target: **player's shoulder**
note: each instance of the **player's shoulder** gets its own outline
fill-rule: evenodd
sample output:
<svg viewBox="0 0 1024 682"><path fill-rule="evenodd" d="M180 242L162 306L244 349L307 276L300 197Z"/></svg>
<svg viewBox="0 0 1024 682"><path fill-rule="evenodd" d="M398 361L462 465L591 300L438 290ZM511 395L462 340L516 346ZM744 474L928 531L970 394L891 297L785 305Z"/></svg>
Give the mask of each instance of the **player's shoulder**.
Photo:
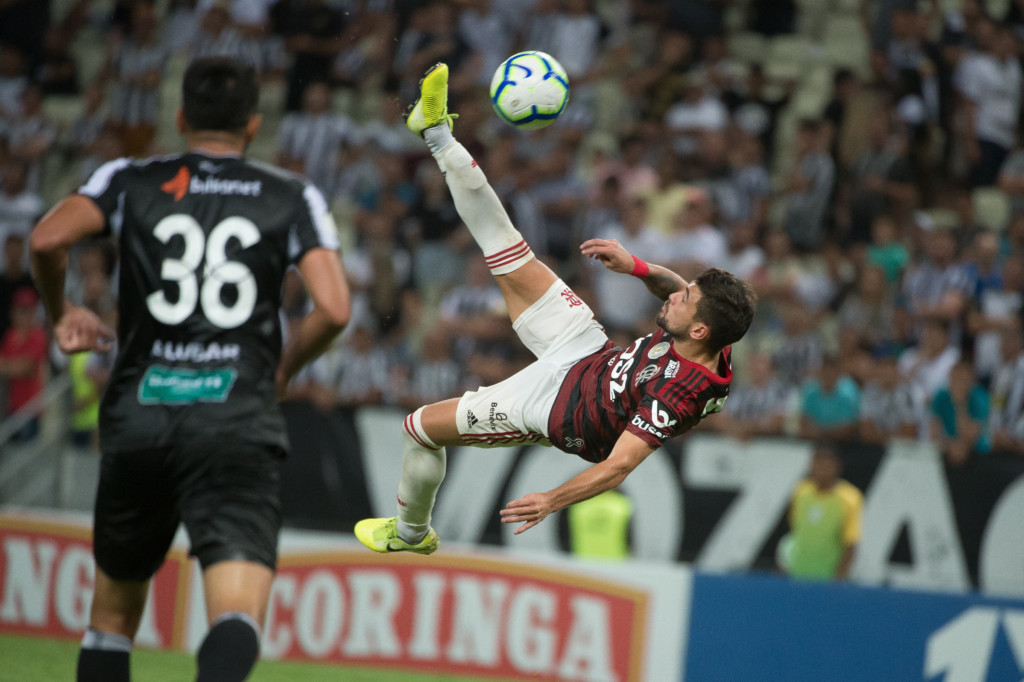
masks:
<svg viewBox="0 0 1024 682"><path fill-rule="evenodd" d="M261 160L246 158L245 161L246 166L256 172L266 176L270 179L301 194L312 188L316 192L315 187L309 179L303 175L292 171L287 170Z"/></svg>
<svg viewBox="0 0 1024 682"><path fill-rule="evenodd" d="M809 479L803 479L795 488L792 496L794 499L814 493L816 489L815 484Z"/></svg>

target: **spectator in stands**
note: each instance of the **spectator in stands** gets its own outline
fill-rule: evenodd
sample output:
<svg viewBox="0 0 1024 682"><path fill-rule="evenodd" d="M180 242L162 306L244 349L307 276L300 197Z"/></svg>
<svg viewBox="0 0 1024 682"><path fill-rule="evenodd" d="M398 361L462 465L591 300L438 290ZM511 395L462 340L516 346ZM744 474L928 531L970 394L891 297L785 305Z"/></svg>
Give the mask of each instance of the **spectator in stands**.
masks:
<svg viewBox="0 0 1024 682"><path fill-rule="evenodd" d="M303 92L311 82L329 82L333 60L345 46L341 37L346 25L345 15L325 0L278 0L268 11L274 34L283 38L286 50L293 57L287 76L286 110L299 111L303 100Z"/></svg>
<svg viewBox="0 0 1024 682"><path fill-rule="evenodd" d="M663 245L660 256L663 262L669 263L671 268L687 279L693 279L701 272L710 267L720 267L726 259L728 250L726 238L722 232L712 224L715 208L708 192L702 188L692 187L688 195L682 209L675 219L674 230L668 243Z"/></svg>
<svg viewBox="0 0 1024 682"><path fill-rule="evenodd" d="M436 401L458 393L458 389L462 386L462 371L459 364L451 358L451 341L444 325L436 325L424 334L420 355L404 364L399 389L395 391L395 399L397 404L404 409L413 409L427 401Z"/></svg>
<svg viewBox="0 0 1024 682"><path fill-rule="evenodd" d="M611 329L635 332L649 325L656 309L654 297L643 297L644 287L631 286L599 263L593 261L591 269L598 318ZM665 258L666 241L646 223L646 204L640 199L624 199L621 205L621 220L603 226L599 232L588 234L587 238L597 237L616 240L631 253L642 259Z"/></svg>
<svg viewBox="0 0 1024 682"><path fill-rule="evenodd" d="M1019 319L1016 325L1003 329L1000 334L1000 350L1001 362L994 372L990 391L991 407L990 428L994 450L1012 452L1016 454L1024 454L1024 329Z"/></svg>
<svg viewBox="0 0 1024 682"><path fill-rule="evenodd" d="M755 137L760 141L766 166L770 168L774 168L776 153L775 139L778 121L782 111L786 108L799 84L797 79L790 78L774 82L770 80L762 64L755 62L750 65L746 79L733 81L733 88L723 93L723 99L729 109L733 123L747 135Z"/></svg>
<svg viewBox="0 0 1024 682"><path fill-rule="evenodd" d="M706 427L726 435L743 440L751 437L784 435L788 411L794 397L794 390L785 384L776 373L771 358L767 353L755 351L745 359L746 381L737 381L729 393L728 408L705 421Z"/></svg>
<svg viewBox="0 0 1024 682"><path fill-rule="evenodd" d="M463 267L461 253L465 244L464 230L459 229L461 223L443 177L435 172L427 174L417 173L420 191L411 209L407 237L413 246L413 275L415 284L420 291L429 296L437 296L443 288L458 280L458 273Z"/></svg>
<svg viewBox="0 0 1024 682"><path fill-rule="evenodd" d="M781 379L790 387L797 387L807 378L815 375L821 366L825 355L825 342L814 312L794 301L788 301L776 306L781 323L781 334L764 333L761 337L760 347L770 354L774 365Z"/></svg>
<svg viewBox="0 0 1024 682"><path fill-rule="evenodd" d="M800 123L796 137L794 166L787 176L785 186L785 213L783 224L794 248L805 251L817 248L823 239L827 217L827 211L835 180L835 164L827 152L821 121L806 119Z"/></svg>
<svg viewBox="0 0 1024 682"><path fill-rule="evenodd" d="M708 85L706 76L698 72L692 71L686 75L680 99L665 112L664 123L666 132L673 141L673 148L677 153L685 155L696 153L700 134L706 131L723 132L729 124L729 114L724 104L711 91Z"/></svg>
<svg viewBox="0 0 1024 682"><path fill-rule="evenodd" d="M74 158L80 159L92 153L92 146L107 123L107 112L105 106L105 93L101 83L96 82L87 87L82 98L83 107L81 112L75 119L68 134L67 146L69 155Z"/></svg>
<svg viewBox="0 0 1024 682"><path fill-rule="evenodd" d="M0 241L5 241L8 235L17 234L27 237L44 211L44 203L39 195L28 188L27 181L28 166L26 162L14 158L6 160L0 171ZM27 253L25 257L27 266Z"/></svg>
<svg viewBox="0 0 1024 682"><path fill-rule="evenodd" d="M127 36L121 43L116 44L105 68L105 76L114 81L115 89L111 118L120 128L125 154L129 156L142 156L148 153L156 134L156 125L159 113L159 91L169 53L168 49L159 39L155 6L148 2L139 2L131 5L131 25Z"/></svg>
<svg viewBox="0 0 1024 682"><path fill-rule="evenodd" d="M658 180L657 172L647 161L648 147L644 140L636 135L631 135L622 140L619 157L613 160L608 160L598 165L593 169L591 183L591 195L595 197L608 178L615 178L622 197L628 199L647 195L656 187Z"/></svg>
<svg viewBox="0 0 1024 682"><path fill-rule="evenodd" d="M289 393L289 398L307 400L322 411L327 412L339 407L355 407L381 404L390 391L391 373L393 362L386 349L377 342L373 323L364 317L349 328L332 350L316 360L306 375L294 382L295 386Z"/></svg>
<svg viewBox="0 0 1024 682"><path fill-rule="evenodd" d="M950 343L950 323L940 318L927 318L922 322L918 345L903 351L898 358L899 371L903 379L921 391L928 405L941 387L947 384L950 371L960 359L960 349Z"/></svg>
<svg viewBox="0 0 1024 682"><path fill-rule="evenodd" d="M899 230L896 222L892 217L883 214L874 219L871 228L871 242L867 248L865 256L867 264L883 268L886 281L889 285L896 285L901 279L902 275L910 260L910 254L906 247L899 239Z"/></svg>
<svg viewBox="0 0 1024 682"><path fill-rule="evenodd" d="M12 233L7 235L6 239L3 244L3 258L0 262L0 321L0 339L4 336L11 323L12 305L15 293L22 289L35 290L34 282L26 265L26 237L20 233Z"/></svg>
<svg viewBox="0 0 1024 682"><path fill-rule="evenodd" d="M780 544L781 562L786 573L795 578L817 580L845 580L849 575L857 545L860 541L863 498L862 492L842 477L842 461L834 450L820 445L814 451L807 478L798 485L793 493L788 518L791 531Z"/></svg>
<svg viewBox="0 0 1024 682"><path fill-rule="evenodd" d="M917 438L925 424L925 406L923 397L918 387L904 381L899 372L895 355L886 355L872 363L871 379L867 382L862 393L857 433L862 441L883 446L892 438Z"/></svg>
<svg viewBox="0 0 1024 682"><path fill-rule="evenodd" d="M972 302L972 306L967 318L967 327L974 340L975 369L977 377L987 384L1001 361L1000 344L1003 330L1017 328L1024 313L1024 255L1009 257L1003 265L996 286L987 286Z"/></svg>
<svg viewBox="0 0 1024 682"><path fill-rule="evenodd" d="M729 231L726 257L723 262L723 268L740 278L749 281L753 275L764 267L766 260L765 252L757 242L758 229L750 222L742 222L735 224Z"/></svg>
<svg viewBox="0 0 1024 682"><path fill-rule="evenodd" d="M958 260L956 234L952 230L936 228L925 234L926 256L924 260L909 267L904 276L902 284L902 294L911 313L919 320L938 318L956 326L952 332L959 337L959 321L964 313L973 290L973 283L964 263Z"/></svg>
<svg viewBox="0 0 1024 682"><path fill-rule="evenodd" d="M227 3L220 0L206 10L199 22L199 30L192 44L192 55L194 59L205 57L229 57L241 61L254 67L258 73L264 76L267 70L261 45L256 39L235 28L232 24Z"/></svg>
<svg viewBox="0 0 1024 682"><path fill-rule="evenodd" d="M997 180L997 185L1007 196L1009 200L1009 213L1014 216L1024 215L1024 149L1021 136L1017 135L1015 139L1016 143L1013 150L1000 168Z"/></svg>
<svg viewBox="0 0 1024 682"><path fill-rule="evenodd" d="M40 85L44 95L77 95L80 91L78 65L69 48L72 37L71 32L63 25L49 26L45 34L41 61L34 71L33 81Z"/></svg>
<svg viewBox="0 0 1024 682"><path fill-rule="evenodd" d="M989 18L983 18L978 22L985 27L985 34L991 33L991 40L983 40L979 45L979 50L971 53L960 65L956 74L957 88L961 96L961 111L964 122L961 137L967 158L971 165L971 179L974 186L990 186L996 183L1000 169L1014 144L1014 137L1020 114L1022 85L1024 78L1017 53L1016 40L1010 27L1003 25L993 26Z"/></svg>
<svg viewBox="0 0 1024 682"><path fill-rule="evenodd" d="M814 440L826 439L837 440L849 440L855 437L860 410L860 390L853 378L842 373L842 366L839 358L833 355L828 355L823 358L817 377L805 380L801 386L800 433L802 437Z"/></svg>
<svg viewBox="0 0 1024 682"><path fill-rule="evenodd" d="M41 192L43 177L43 166L45 157L52 149L57 137L57 126L43 113L43 91L39 85L31 84L22 92L20 113L8 123L6 134L10 155L14 158L23 161L27 164L27 187L35 192Z"/></svg>
<svg viewBox="0 0 1024 682"><path fill-rule="evenodd" d="M7 416L19 412L41 393L44 387L48 340L45 328L39 321L39 306L37 293L32 288L21 288L13 294L10 325L0 342L0 378L7 381ZM23 442L35 438L39 429L39 415L37 411L14 437L14 442Z"/></svg>
<svg viewBox="0 0 1024 682"><path fill-rule="evenodd" d="M332 111L332 93L326 82L311 82L304 88L302 111L287 114L282 121L277 138L277 165L305 174L326 196L332 196L337 177L339 157L344 144L354 133L354 126L348 118Z"/></svg>
<svg viewBox="0 0 1024 682"><path fill-rule="evenodd" d="M958 466L965 464L972 455L989 453L992 442L989 427L990 404L988 392L975 380L972 362L963 359L951 368L947 385L938 390L931 402L932 425L932 437L940 446L947 460L951 465Z"/></svg>
<svg viewBox="0 0 1024 682"><path fill-rule="evenodd" d="M729 183L735 198L735 208L730 226L730 230L740 223L746 223L758 229L766 219L769 202L772 195L771 178L764 164L763 146L759 139L751 135L739 135L735 140L729 154L730 176Z"/></svg>
<svg viewBox="0 0 1024 682"><path fill-rule="evenodd" d="M454 5L444 0L432 0L425 3L416 3L405 30L399 35L394 56L393 68L402 92L410 93L428 68L439 61L447 63L451 71L449 87L452 92L461 92L476 81L476 73L480 63L470 46L463 38L458 29ZM548 28L555 27L552 22Z"/></svg>
<svg viewBox="0 0 1024 682"><path fill-rule="evenodd" d="M680 161L676 154L669 150L663 150L656 163L657 183L644 197L647 209L648 222L659 234L666 236L672 233L675 218L682 209L689 192L689 186L680 178Z"/></svg>
<svg viewBox="0 0 1024 682"><path fill-rule="evenodd" d="M439 321L448 335L454 339L454 357L465 363L475 354L507 359L510 355L509 345L513 340L503 296L491 276L485 260L480 258L468 258L465 268L465 280L446 291L439 304Z"/></svg>
<svg viewBox="0 0 1024 682"><path fill-rule="evenodd" d="M855 289L843 301L838 310L837 319L840 330L849 330L855 334L861 347L876 353L881 353L893 350L896 342L894 324L895 304L887 290L884 270L878 265L864 267L860 272Z"/></svg>
<svg viewBox="0 0 1024 682"><path fill-rule="evenodd" d="M0 42L0 121L17 116L20 112L22 92L29 86L28 68L23 53L12 44Z"/></svg>
<svg viewBox="0 0 1024 682"><path fill-rule="evenodd" d="M900 152L904 146L901 141L891 136L889 123L884 113L879 112L870 120L868 134L868 147L857 159L850 169L846 189L848 225L846 240L855 243L865 243L871 241L871 229L875 220L884 215L907 215L916 195L909 161Z"/></svg>

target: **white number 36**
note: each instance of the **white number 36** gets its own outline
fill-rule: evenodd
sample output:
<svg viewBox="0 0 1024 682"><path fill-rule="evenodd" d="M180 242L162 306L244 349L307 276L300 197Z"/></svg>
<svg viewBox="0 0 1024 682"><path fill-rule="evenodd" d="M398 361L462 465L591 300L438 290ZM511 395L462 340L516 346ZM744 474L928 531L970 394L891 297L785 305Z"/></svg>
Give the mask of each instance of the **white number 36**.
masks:
<svg viewBox="0 0 1024 682"><path fill-rule="evenodd" d="M160 276L162 280L176 283L178 287L177 301L170 302L164 290L155 291L146 298L147 307L156 320L167 325L177 325L187 319L199 303L206 318L213 324L224 329L235 328L247 321L251 315L257 299L257 286L251 270L242 263L227 259L226 248L230 239L237 239L243 249L260 242L261 232L251 220L236 216L227 218L217 224L206 238L200 224L191 216L184 214L173 214L159 221L154 229L154 236L165 245L175 236L180 235L184 241L184 252L180 258L167 258L162 261ZM232 304L226 306L221 297L223 287L228 284L236 286L237 296ZM205 265L201 279L196 273L205 256Z"/></svg>

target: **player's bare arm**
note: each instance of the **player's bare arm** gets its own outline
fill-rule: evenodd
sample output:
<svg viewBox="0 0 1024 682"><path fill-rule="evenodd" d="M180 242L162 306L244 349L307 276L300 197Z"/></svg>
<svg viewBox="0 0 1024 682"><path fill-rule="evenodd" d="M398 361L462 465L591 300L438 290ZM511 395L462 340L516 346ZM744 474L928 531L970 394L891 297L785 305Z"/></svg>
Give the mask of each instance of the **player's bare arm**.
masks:
<svg viewBox="0 0 1024 682"><path fill-rule="evenodd" d="M616 240L596 239L591 239L584 242L581 246L582 255L599 260L607 268L615 272L626 274L632 274L636 265L632 255ZM685 289L688 284L686 280L671 270L662 266L647 263L648 273L641 279L649 291L660 299L665 301L672 293Z"/></svg>
<svg viewBox="0 0 1024 682"><path fill-rule="evenodd" d="M648 443L628 431L620 435L607 459L595 464L553 490L543 493L531 493L510 502L500 512L502 523L524 523L513 532L518 535L538 524L551 513L615 488L654 450Z"/></svg>
<svg viewBox="0 0 1024 682"><path fill-rule="evenodd" d="M348 285L337 252L326 248L316 248L309 251L297 265L313 303L313 309L303 320L283 351L276 379L279 395L283 395L289 381L302 366L325 351L334 339L346 326L351 316L351 303Z"/></svg>
<svg viewBox="0 0 1024 682"><path fill-rule="evenodd" d="M72 305L65 300L64 292L69 250L85 237L99 234L104 230L106 222L103 214L93 201L85 196L73 195L64 200L42 218L33 231L29 241L31 263L34 280L50 322L53 326L55 339L61 351L68 354L91 350L106 352L111 349L116 334L89 309Z"/></svg>

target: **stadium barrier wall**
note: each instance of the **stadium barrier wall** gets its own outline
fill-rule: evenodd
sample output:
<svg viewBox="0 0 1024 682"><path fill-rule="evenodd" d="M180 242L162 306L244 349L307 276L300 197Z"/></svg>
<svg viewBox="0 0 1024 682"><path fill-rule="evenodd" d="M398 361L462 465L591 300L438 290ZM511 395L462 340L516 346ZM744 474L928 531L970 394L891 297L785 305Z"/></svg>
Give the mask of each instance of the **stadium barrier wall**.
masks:
<svg viewBox="0 0 1024 682"><path fill-rule="evenodd" d="M977 588L989 595L1024 596L1024 459L1012 454L980 456L963 467L950 468L932 445L895 439L884 447L855 442L837 446L845 465L845 477L865 492L863 536L851 574L858 583L966 592ZM757 439L741 442L727 437L697 433L654 452L620 487L633 500L632 551L635 558L682 561L708 571L773 570L777 543L787 529L785 519L791 491L807 471L812 445L793 439ZM308 528L349 530L360 517L393 515L401 455L401 411L382 409L338 410L326 415L305 404L288 404L287 414L294 453L284 474L285 506L290 524ZM532 446L502 449L449 448L449 467L432 521L444 540L555 552L568 550L565 514L556 515L519 537L499 522L498 510L508 501L528 492L547 490L584 469L588 463L550 448Z"/></svg>
<svg viewBox="0 0 1024 682"><path fill-rule="evenodd" d="M712 574L694 571L673 562L589 562L533 552L448 546L432 557L371 554L349 536L287 531L282 536L281 568L274 586L261 650L266 658L428 671L509 680L600 682L736 681L784 682L991 682L1024 677L1024 601L956 594L836 584L793 582L777 576ZM88 515L38 514L0 508L0 632L78 640L87 624L92 580ZM181 534L153 584L137 642L139 646L194 651L204 637L206 625L197 563L186 556L186 540Z"/></svg>

